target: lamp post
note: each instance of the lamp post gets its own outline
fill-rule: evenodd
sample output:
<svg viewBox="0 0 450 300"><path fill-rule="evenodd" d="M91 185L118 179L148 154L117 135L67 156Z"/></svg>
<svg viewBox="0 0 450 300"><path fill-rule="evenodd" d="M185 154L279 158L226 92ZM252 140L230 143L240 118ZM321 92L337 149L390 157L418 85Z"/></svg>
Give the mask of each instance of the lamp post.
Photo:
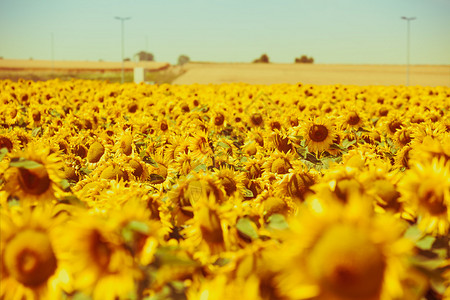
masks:
<svg viewBox="0 0 450 300"><path fill-rule="evenodd" d="M410 21L414 20L417 18L415 17L407 17L403 16L400 18L407 21L407 54L406 73L406 86L410 85L409 84L409 74L410 48Z"/></svg>
<svg viewBox="0 0 450 300"><path fill-rule="evenodd" d="M117 16L114 18L121 21L121 44L122 62L121 79L121 83L124 83L124 21L131 19L131 17L117 17Z"/></svg>

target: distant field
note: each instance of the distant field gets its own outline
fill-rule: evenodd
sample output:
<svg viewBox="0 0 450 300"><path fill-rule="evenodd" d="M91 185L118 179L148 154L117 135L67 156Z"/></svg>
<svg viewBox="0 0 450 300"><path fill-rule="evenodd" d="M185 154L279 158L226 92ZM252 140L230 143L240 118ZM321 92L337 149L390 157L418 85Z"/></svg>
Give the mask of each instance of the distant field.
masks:
<svg viewBox="0 0 450 300"><path fill-rule="evenodd" d="M202 84L215 83L224 83L243 82L251 84L255 84L296 83L300 82L310 84L339 84L362 85L404 85L406 81L406 67L402 65L338 65L310 64L260 64L238 63L190 63L184 66L186 72L178 78L174 80L173 84L187 84L198 83ZM410 85L433 86L450 86L450 65L439 66L423 65L415 65L410 67Z"/></svg>
<svg viewBox="0 0 450 300"><path fill-rule="evenodd" d="M100 71L104 70L111 71L120 71L122 67L122 62L90 61L62 61L40 60L14 60L4 59L0 61L0 70L9 70L13 71L20 70L53 70L57 71L66 70L85 70ZM167 68L171 64L164 62L134 62L130 61L128 62L124 62L124 68L127 70L131 70L135 67L143 67L150 70L159 70Z"/></svg>
<svg viewBox="0 0 450 300"><path fill-rule="evenodd" d="M40 81L58 78L63 80L78 79L89 79L106 80L110 82L120 82L122 66L121 62L111 62L73 61L62 61L36 60L0 60L0 79L10 79L16 81L20 78L30 80ZM124 62L124 76L125 82L133 82L133 69L136 67L145 67L145 81L160 83L169 83L180 74L178 70L171 67L169 63L163 62Z"/></svg>
<svg viewBox="0 0 450 300"><path fill-rule="evenodd" d="M125 82L133 82L133 67L144 67L146 71L145 80L157 83L190 84L196 83L203 84L214 84L242 82L252 84L301 83L322 85L333 84L366 85L404 85L406 81L406 67L402 65L341 65L311 64L279 64L275 63L265 64L239 63L188 63L182 67L174 66L164 62L124 62ZM120 81L122 64L118 62L84 61L66 61L10 60L2 59L0 63L0 79L8 79L17 80L21 78L35 80L46 80L54 78L60 78L64 80L74 78L107 80L111 82ZM410 69L410 85L431 86L450 86L450 65L412 65Z"/></svg>

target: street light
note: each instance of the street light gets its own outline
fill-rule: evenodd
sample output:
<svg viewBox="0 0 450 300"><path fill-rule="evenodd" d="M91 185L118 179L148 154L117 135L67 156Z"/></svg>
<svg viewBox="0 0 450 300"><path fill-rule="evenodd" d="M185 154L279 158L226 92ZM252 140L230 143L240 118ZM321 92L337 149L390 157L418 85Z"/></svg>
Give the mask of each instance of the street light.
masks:
<svg viewBox="0 0 450 300"><path fill-rule="evenodd" d="M121 82L124 83L124 21L131 19L131 17L117 17L117 16L114 18L121 21L121 45L122 51L121 49L122 55L122 63L121 78Z"/></svg>
<svg viewBox="0 0 450 300"><path fill-rule="evenodd" d="M409 69L410 51L410 21L414 20L417 18L415 17L407 17L403 16L400 18L407 21L407 55L406 74L406 86L410 85L409 84Z"/></svg>

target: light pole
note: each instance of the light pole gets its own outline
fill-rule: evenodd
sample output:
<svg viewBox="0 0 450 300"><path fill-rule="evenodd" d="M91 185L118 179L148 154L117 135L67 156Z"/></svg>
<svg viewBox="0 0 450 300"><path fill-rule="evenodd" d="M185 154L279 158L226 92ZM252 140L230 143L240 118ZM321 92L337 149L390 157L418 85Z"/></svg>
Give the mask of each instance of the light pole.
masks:
<svg viewBox="0 0 450 300"><path fill-rule="evenodd" d="M407 54L406 73L406 86L410 85L409 84L409 72L410 54L410 21L414 20L417 18L415 17L407 17L403 16L400 18L407 21Z"/></svg>
<svg viewBox="0 0 450 300"><path fill-rule="evenodd" d="M131 17L117 17L117 16L114 18L121 21L121 42L122 62L121 79L121 83L124 83L124 21L131 19Z"/></svg>

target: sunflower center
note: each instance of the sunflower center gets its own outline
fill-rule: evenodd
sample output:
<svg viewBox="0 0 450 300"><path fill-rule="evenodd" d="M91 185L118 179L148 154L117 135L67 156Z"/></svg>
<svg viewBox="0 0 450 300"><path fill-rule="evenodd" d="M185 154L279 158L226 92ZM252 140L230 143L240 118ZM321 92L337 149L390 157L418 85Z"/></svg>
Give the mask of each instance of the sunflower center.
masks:
<svg viewBox="0 0 450 300"><path fill-rule="evenodd" d="M308 264L310 270L313 276L319 283L324 294L334 298L332 295L342 298L363 299L368 299L379 295L384 277L385 263L384 257L380 248L369 239L366 233L353 226L341 224L328 229L320 238L312 250Z"/></svg>
<svg viewBox="0 0 450 300"><path fill-rule="evenodd" d="M441 195L437 194L435 190L431 188L419 188L418 195L419 193L420 204L427 209L427 210L431 215L435 215L435 216L448 213L447 212L447 208L443 200L443 195ZM433 187L433 184L428 186Z"/></svg>
<svg viewBox="0 0 450 300"><path fill-rule="evenodd" d="M220 217L218 216L217 212L208 209L204 209L201 213L201 223L200 227L202 234L203 239L209 244L215 244L223 242L223 231L221 227Z"/></svg>
<svg viewBox="0 0 450 300"><path fill-rule="evenodd" d="M263 121L262 115L258 113L256 113L251 116L251 121L253 125L258 126L262 125Z"/></svg>
<svg viewBox="0 0 450 300"><path fill-rule="evenodd" d="M221 126L224 122L224 116L220 113L218 113L214 120L214 124L217 126Z"/></svg>
<svg viewBox="0 0 450 300"><path fill-rule="evenodd" d="M400 193L396 190L394 185L390 182L387 180L378 180L374 182L374 188L377 192L377 194L381 199L381 203L380 203L383 208L390 208L395 210L396 212L400 207L400 203L397 201L400 196Z"/></svg>
<svg viewBox="0 0 450 300"><path fill-rule="evenodd" d="M111 256L112 252L108 245L104 240L104 239L101 235L97 230L94 230L90 238L90 250L91 254L94 259L95 263L102 269L106 269L110 261Z"/></svg>
<svg viewBox="0 0 450 300"><path fill-rule="evenodd" d="M311 140L315 142L323 142L328 136L328 129L325 127L327 126L321 125L316 124L312 126L309 131L308 134Z"/></svg>
<svg viewBox="0 0 450 300"><path fill-rule="evenodd" d="M356 112L350 112L347 119L347 123L350 125L355 125L359 123L360 119L360 118Z"/></svg>
<svg viewBox="0 0 450 300"><path fill-rule="evenodd" d="M401 144L404 145L409 144L407 143L411 142L411 137L408 131L402 131L399 136L399 139L398 139Z"/></svg>
<svg viewBox="0 0 450 300"><path fill-rule="evenodd" d="M35 195L40 195L46 192L49 188L51 182L49 176L45 167L41 166L36 168L31 169L19 168L19 174L18 178L19 184L23 191L28 194Z"/></svg>
<svg viewBox="0 0 450 300"><path fill-rule="evenodd" d="M8 271L16 280L27 286L38 286L46 282L51 275L55 272L57 265L57 261L52 248L49 238L45 233L33 230L24 230L16 235L12 240L7 243L4 254L5 264ZM30 241L34 242L30 245Z"/></svg>
<svg viewBox="0 0 450 300"><path fill-rule="evenodd" d="M221 179L221 183L224 187L225 191L227 195L228 196L232 195L237 189L236 184L234 180L228 177L225 177Z"/></svg>
<svg viewBox="0 0 450 300"><path fill-rule="evenodd" d="M400 121L394 120L392 121L388 124L389 130L392 132L390 133L394 133L401 128L402 124Z"/></svg>
<svg viewBox="0 0 450 300"><path fill-rule="evenodd" d="M0 150L1 148L5 148L10 152L13 148L13 144L9 138L3 136L1 137L0 138Z"/></svg>

